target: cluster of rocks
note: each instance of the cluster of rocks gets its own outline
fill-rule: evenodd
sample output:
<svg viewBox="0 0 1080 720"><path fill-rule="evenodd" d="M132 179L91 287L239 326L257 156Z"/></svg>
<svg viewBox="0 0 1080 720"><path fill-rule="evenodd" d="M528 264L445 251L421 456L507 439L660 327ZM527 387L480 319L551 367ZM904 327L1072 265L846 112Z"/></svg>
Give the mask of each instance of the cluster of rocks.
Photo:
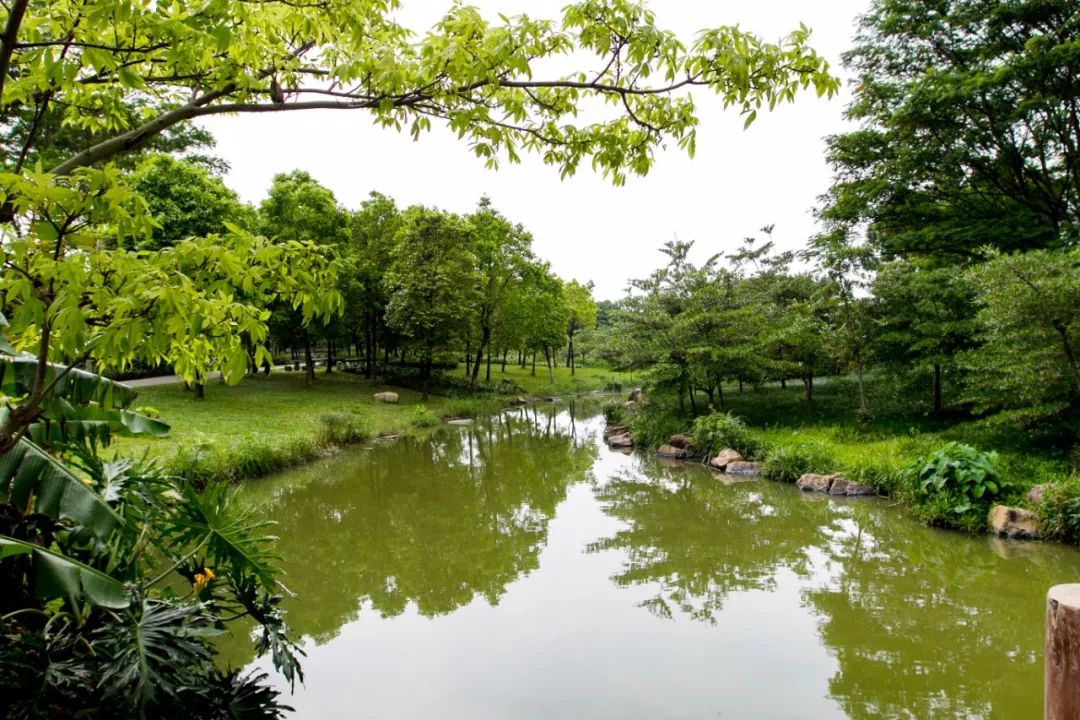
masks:
<svg viewBox="0 0 1080 720"><path fill-rule="evenodd" d="M689 459L695 456L695 452L691 445L690 438L685 435L677 434L670 437L668 443L662 445L658 448L657 455L663 458L676 459Z"/></svg>
<svg viewBox="0 0 1080 720"><path fill-rule="evenodd" d="M834 496L863 496L876 494L876 490L871 486L853 482L846 479L839 473L824 475L807 473L801 476L795 486L803 492L813 492L822 493Z"/></svg>
<svg viewBox="0 0 1080 720"><path fill-rule="evenodd" d="M629 428L625 426L611 426L604 429L604 440L609 447L617 449L626 448L632 448L634 443L629 431Z"/></svg>

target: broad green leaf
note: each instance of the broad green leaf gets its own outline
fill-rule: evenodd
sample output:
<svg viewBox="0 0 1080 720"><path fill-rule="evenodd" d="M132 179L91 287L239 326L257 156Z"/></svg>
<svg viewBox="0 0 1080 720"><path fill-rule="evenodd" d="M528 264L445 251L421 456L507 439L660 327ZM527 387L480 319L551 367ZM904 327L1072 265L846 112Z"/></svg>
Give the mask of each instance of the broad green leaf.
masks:
<svg viewBox="0 0 1080 720"><path fill-rule="evenodd" d="M96 606L117 609L127 608L130 604L130 591L125 585L104 573L62 554L20 540L0 535L0 559L18 555L31 555L31 568L34 592L38 597L46 600L61 597L73 602L84 601Z"/></svg>

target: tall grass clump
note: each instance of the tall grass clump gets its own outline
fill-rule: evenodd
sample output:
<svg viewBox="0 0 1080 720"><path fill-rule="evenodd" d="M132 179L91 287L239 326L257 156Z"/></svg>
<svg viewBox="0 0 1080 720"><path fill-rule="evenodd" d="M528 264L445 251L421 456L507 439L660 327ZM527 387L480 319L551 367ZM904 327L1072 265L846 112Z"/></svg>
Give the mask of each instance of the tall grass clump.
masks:
<svg viewBox="0 0 1080 720"><path fill-rule="evenodd" d="M656 448L667 443L672 435L682 433L685 429L688 420L684 415L674 410L654 403L643 409L628 413L625 422L629 427L636 446Z"/></svg>
<svg viewBox="0 0 1080 720"><path fill-rule="evenodd" d="M448 398L440 409L440 417L445 418L468 417L473 418L496 412L505 406L505 401L500 397L488 395L472 395Z"/></svg>
<svg viewBox="0 0 1080 720"><path fill-rule="evenodd" d="M761 474L768 479L783 482L794 483L805 473L829 474L839 469L837 459L830 445L820 441L806 441L795 443L773 446L766 449Z"/></svg>
<svg viewBox="0 0 1080 720"><path fill-rule="evenodd" d="M694 448L708 455L714 455L726 449L734 449L747 458L755 458L761 455L763 444L761 436L750 428L744 419L729 413L718 412L698 417L694 420L691 432Z"/></svg>
<svg viewBox="0 0 1080 720"><path fill-rule="evenodd" d="M424 405L416 405L411 412L410 423L413 427L424 428L432 427L439 424L439 417Z"/></svg>
<svg viewBox="0 0 1080 720"><path fill-rule="evenodd" d="M606 424L610 426L622 425L626 418L627 412L625 404L621 401L605 402L602 409Z"/></svg>
<svg viewBox="0 0 1080 720"><path fill-rule="evenodd" d="M343 445L358 442L371 437L372 433L362 419L351 413L339 411L325 413L319 416L319 425L316 435L316 443L322 446L337 445Z"/></svg>

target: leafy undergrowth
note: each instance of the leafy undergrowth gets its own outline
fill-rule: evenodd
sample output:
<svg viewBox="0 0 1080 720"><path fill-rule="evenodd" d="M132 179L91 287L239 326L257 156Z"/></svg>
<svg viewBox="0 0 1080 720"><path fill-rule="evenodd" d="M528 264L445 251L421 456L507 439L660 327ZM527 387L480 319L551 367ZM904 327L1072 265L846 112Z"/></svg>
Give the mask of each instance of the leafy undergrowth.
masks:
<svg viewBox="0 0 1080 720"><path fill-rule="evenodd" d="M485 385L497 390L502 382L507 381L523 394L538 396L565 395L587 392L620 392L633 386L634 378L630 375L601 368L587 367L578 367L572 376L570 369L561 364L553 369L555 383L550 382L546 369L542 363L538 364L533 375L530 363L523 368L512 362L508 362L505 373L501 369L501 364L493 362L491 370L491 381ZM451 374L464 380L466 376L463 364ZM479 378L482 383L486 376L486 367L482 365Z"/></svg>

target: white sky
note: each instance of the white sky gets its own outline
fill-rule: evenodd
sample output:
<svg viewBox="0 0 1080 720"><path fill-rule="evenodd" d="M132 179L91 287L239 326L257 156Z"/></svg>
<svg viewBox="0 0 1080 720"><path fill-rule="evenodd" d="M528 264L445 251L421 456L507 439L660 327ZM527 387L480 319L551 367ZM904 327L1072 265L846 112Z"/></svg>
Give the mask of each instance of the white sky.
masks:
<svg viewBox="0 0 1080 720"><path fill-rule="evenodd" d="M773 238L782 249L799 248L816 229L811 210L829 184L830 174L823 157L825 136L845 129L842 113L848 99L847 89L832 100L818 99L811 91L771 113L763 112L746 132L738 112L724 111L718 100L702 91L694 94L699 113L698 150L693 161L675 147L659 154L656 166L646 178L631 177L624 187L614 188L584 162L575 177L560 182L557 170L528 155L519 166L506 163L497 171L489 171L454 134L439 126L413 143L411 137L378 128L363 111L322 111L209 118L204 124L218 139L217 152L233 166L225 181L247 201L258 202L264 196L275 173L304 169L333 191L343 205L355 209L373 188L395 198L400 206L418 203L462 213L471 211L482 194L490 195L496 208L534 233L534 250L562 277L595 282L597 299L621 298L628 278L645 276L662 262L657 248L674 237L694 241L697 258L729 251L767 224L776 224ZM774 41L803 22L813 29L812 45L841 73L839 55L850 46L856 16L867 9L868 0L753 0L652 0L658 23L691 40L696 29L734 24ZM527 11L531 16L559 18L566 0L472 0L489 18ZM400 22L417 31L428 28L449 5L448 0L405 1Z"/></svg>

